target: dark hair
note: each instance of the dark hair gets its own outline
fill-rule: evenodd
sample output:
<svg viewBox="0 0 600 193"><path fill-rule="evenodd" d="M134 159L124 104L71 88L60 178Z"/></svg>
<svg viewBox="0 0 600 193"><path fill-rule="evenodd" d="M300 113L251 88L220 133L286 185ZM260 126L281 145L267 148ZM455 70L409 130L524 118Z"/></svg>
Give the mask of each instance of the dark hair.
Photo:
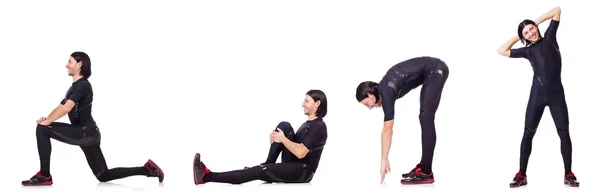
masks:
<svg viewBox="0 0 600 193"><path fill-rule="evenodd" d="M305 94L309 96L316 102L316 101L320 101L320 104L316 112L317 117L323 118L326 116L327 112L327 98L324 92L320 90L318 90L314 89L316 90L310 90Z"/></svg>
<svg viewBox="0 0 600 193"><path fill-rule="evenodd" d="M534 21L527 19L526 19L519 23L518 28L518 36L521 42L522 43L526 45L527 46L529 46L533 43L528 40L525 39L522 32L525 27L526 26L530 24L531 24L537 27L536 23ZM538 35L542 36L541 35L538 27Z"/></svg>
<svg viewBox="0 0 600 193"><path fill-rule="evenodd" d="M81 75L85 78L89 78L91 75L92 74L91 69L91 62L90 58L86 53L82 52L74 52L69 56L73 57L76 62L81 62L82 64L80 74Z"/></svg>
<svg viewBox="0 0 600 193"><path fill-rule="evenodd" d="M365 99L368 98L368 94L370 94L374 95L376 99L376 103L379 102L380 98L378 88L378 83L371 81L364 81L359 84L356 90L356 98L358 102L360 102Z"/></svg>

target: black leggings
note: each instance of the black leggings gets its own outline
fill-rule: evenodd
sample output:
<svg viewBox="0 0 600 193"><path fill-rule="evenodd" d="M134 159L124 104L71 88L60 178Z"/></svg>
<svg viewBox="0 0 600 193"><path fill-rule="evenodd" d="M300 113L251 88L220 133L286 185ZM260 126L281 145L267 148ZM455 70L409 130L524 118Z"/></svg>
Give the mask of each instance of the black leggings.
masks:
<svg viewBox="0 0 600 193"><path fill-rule="evenodd" d="M572 156L572 145L569 132L569 123L568 110L564 92L559 92L545 95L530 95L526 111L525 128L521 144L520 155L520 172L524 175L526 175L526 171L530 154L532 150L532 141L546 106L548 106L556 127L561 142L561 151L566 175L571 172Z"/></svg>
<svg viewBox="0 0 600 193"><path fill-rule="evenodd" d="M235 184L240 184L256 180L261 180L267 182L302 183L306 183L311 181L314 173L304 164L280 143L272 143L270 149L266 162L260 165L245 169L226 172L211 172L205 175L203 180L206 182L215 182ZM283 131L288 139L293 140L295 133L289 122L281 122L277 127ZM280 153L282 154L282 163L275 163Z"/></svg>
<svg viewBox="0 0 600 193"><path fill-rule="evenodd" d="M85 127L56 122L54 122L48 126L38 125L36 131L38 152L40 159L40 172L45 176L50 176L50 166L51 144L50 138L53 138L64 143L80 146L86 157L88 164L99 181L104 182L136 175L149 175L149 170L144 167L126 168L120 168L108 169L106 162L100 147L100 142L101 136L97 127Z"/></svg>
<svg viewBox="0 0 600 193"><path fill-rule="evenodd" d="M420 97L420 112L419 117L422 133L422 157L419 165L424 173L431 173L431 170L437 136L436 137L435 119L435 115L440 103L442 92L449 74L448 66L442 61L436 65L429 67L422 86Z"/></svg>

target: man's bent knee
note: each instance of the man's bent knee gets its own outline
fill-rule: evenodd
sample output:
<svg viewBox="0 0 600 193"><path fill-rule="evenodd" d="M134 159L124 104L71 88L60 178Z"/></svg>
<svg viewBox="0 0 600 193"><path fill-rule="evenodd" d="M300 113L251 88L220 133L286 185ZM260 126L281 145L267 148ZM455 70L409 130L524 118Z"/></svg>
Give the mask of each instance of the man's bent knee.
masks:
<svg viewBox="0 0 600 193"><path fill-rule="evenodd" d="M36 128L36 135L40 136L44 136L48 134L49 130L49 127L48 126L40 125L38 124Z"/></svg>
<svg viewBox="0 0 600 193"><path fill-rule="evenodd" d="M285 121L283 121L278 124L277 128L281 129L286 135L291 132L293 132L293 129L290 123Z"/></svg>

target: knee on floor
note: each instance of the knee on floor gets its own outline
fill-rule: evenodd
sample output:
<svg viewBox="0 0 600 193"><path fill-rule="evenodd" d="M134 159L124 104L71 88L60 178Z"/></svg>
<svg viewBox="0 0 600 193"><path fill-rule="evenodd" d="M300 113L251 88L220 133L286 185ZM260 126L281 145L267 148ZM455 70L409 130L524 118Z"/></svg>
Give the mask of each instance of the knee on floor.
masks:
<svg viewBox="0 0 600 193"><path fill-rule="evenodd" d="M111 180L105 175L104 175L105 173L103 172L101 173L96 174L96 177L98 181L103 182L107 182Z"/></svg>

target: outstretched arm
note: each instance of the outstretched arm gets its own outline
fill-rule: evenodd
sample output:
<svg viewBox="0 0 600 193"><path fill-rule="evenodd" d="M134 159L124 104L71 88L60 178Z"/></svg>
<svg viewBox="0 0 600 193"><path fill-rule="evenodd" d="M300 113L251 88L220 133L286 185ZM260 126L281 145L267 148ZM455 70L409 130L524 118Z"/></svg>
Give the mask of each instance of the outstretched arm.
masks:
<svg viewBox="0 0 600 193"><path fill-rule="evenodd" d="M560 7L556 7L545 13L534 21L536 24L537 25L546 21L550 19L557 21L560 21L561 11Z"/></svg>
<svg viewBox="0 0 600 193"><path fill-rule="evenodd" d="M391 146L393 133L393 128L394 120L384 121L384 126L381 135L381 160L388 160L388 158Z"/></svg>
<svg viewBox="0 0 600 193"><path fill-rule="evenodd" d="M60 104L48 115L47 119L40 123L38 124L43 125L49 125L53 122L61 118L71 111L75 104L72 100L68 100L64 103L66 104Z"/></svg>
<svg viewBox="0 0 600 193"><path fill-rule="evenodd" d="M511 53L511 49L514 45L515 43L519 41L519 37L518 36L514 36L503 44L497 51L499 54L508 57L510 57Z"/></svg>

